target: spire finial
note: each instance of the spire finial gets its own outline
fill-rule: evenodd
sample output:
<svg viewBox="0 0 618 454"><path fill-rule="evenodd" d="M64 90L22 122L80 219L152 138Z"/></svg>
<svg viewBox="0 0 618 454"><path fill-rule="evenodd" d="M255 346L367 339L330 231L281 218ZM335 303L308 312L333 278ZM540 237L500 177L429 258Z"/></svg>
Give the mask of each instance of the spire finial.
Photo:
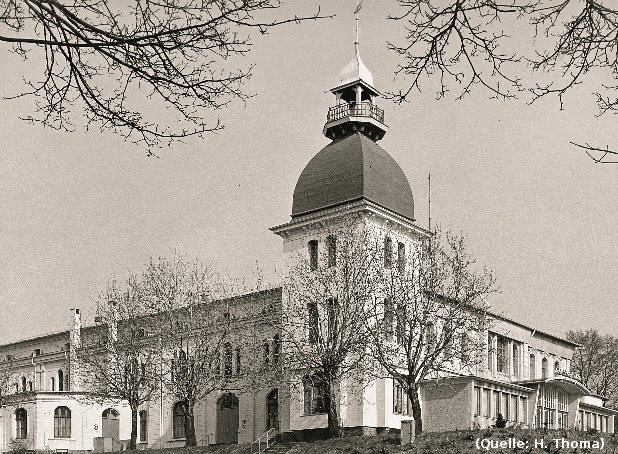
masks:
<svg viewBox="0 0 618 454"><path fill-rule="evenodd" d="M359 51L359 11L360 11L363 0L357 0L356 2L357 4L354 13L356 17L355 19L356 25L355 31L356 35L355 44L354 42L355 48L355 50L358 55Z"/></svg>

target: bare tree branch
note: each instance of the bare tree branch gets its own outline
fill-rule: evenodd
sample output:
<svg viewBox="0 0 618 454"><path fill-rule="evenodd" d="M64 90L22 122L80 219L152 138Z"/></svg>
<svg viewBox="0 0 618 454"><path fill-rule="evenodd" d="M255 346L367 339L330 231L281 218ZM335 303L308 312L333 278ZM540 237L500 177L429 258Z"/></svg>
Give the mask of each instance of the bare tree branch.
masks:
<svg viewBox="0 0 618 454"><path fill-rule="evenodd" d="M242 67L233 59L246 55L250 49L249 32L254 29L264 35L271 27L325 17L318 11L311 16L266 20L258 19L265 11L277 9L282 3L278 0L174 0L138 1L113 3L108 0L77 0L71 3L54 0L0 0L0 41L13 45L13 51L26 58L35 47L43 51L45 67L42 80L34 82L26 81L29 90L16 96L32 96L36 98L37 114L25 118L31 122L40 122L55 129L72 130L73 105L84 110L88 124L115 131L131 141L144 143L149 149L182 138L220 129L224 126L216 119L205 121L206 112L223 108L235 99L244 100L249 96L243 91L243 84L251 77L252 65ZM148 115L150 106L170 108L170 116L164 124Z"/></svg>

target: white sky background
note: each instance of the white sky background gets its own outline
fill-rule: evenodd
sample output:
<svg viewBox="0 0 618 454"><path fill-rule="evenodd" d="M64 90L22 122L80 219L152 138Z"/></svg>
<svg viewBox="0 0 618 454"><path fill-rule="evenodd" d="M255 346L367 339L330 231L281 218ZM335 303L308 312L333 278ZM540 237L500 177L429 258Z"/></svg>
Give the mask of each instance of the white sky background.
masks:
<svg viewBox="0 0 618 454"><path fill-rule="evenodd" d="M0 343L70 328L71 308L82 308L86 323L92 323L96 293L112 276L125 277L128 271L137 271L151 256L170 255L173 250L210 261L227 275L250 279L257 263L272 280L281 266L282 240L268 228L289 221L295 182L310 158L329 142L321 133L328 107L334 104L334 96L327 90L335 84L339 72L353 56L355 0L321 1L323 14L337 13L336 19L281 27L264 36L255 36L253 48L242 64L257 64L246 91L257 96L218 113L227 127L223 131L160 150L160 159L146 157L145 151L109 132L89 131L59 132L17 119L33 111L33 98L0 102ZM452 94L437 102L431 85L400 106L381 99L389 132L379 144L397 160L409 179L414 195L417 224L427 227L427 175L432 174L432 223L467 234L470 251L497 275L502 292L490 298L493 310L550 333L563 335L567 329L592 328L618 336L615 311L618 252L618 165L595 165L583 152L569 144L570 140L618 147L615 116L597 118L592 93L599 82L590 77L588 83L565 97L565 110L560 111L557 98L549 98L529 106L524 99L506 102L493 99L479 87L459 102ZM376 88L384 92L398 88L403 82L392 78L399 58L386 50L386 40L402 37L404 23L385 20L395 2L365 0L361 14L361 56L372 72ZM5 50L0 53L0 95L5 96L21 92L23 75L39 81L43 68L34 61L23 62ZM318 0L308 0L278 13L313 13Z"/></svg>

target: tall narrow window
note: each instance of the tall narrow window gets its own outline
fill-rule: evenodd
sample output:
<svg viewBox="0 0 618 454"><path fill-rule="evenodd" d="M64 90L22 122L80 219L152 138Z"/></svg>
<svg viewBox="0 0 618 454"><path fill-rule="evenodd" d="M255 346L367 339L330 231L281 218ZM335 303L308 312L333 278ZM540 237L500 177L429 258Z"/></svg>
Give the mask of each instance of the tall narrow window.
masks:
<svg viewBox="0 0 618 454"><path fill-rule="evenodd" d="M554 364L554 374L557 374L560 369L560 362L558 361L557 360Z"/></svg>
<svg viewBox="0 0 618 454"><path fill-rule="evenodd" d="M513 353L512 351L513 359L513 376L514 374L516 380L519 379L519 364L520 360L519 355L519 349L517 344L513 342Z"/></svg>
<svg viewBox="0 0 618 454"><path fill-rule="evenodd" d="M185 420L187 416L184 404L181 402L177 402L173 408L173 438L186 438L185 425Z"/></svg>
<svg viewBox="0 0 618 454"><path fill-rule="evenodd" d="M25 377L22 377L21 383L22 383L21 389L23 393L27 391L27 382Z"/></svg>
<svg viewBox="0 0 618 454"><path fill-rule="evenodd" d="M386 339L392 339L393 333L394 310L391 298L385 298L383 303L384 317L384 335Z"/></svg>
<svg viewBox="0 0 618 454"><path fill-rule="evenodd" d="M232 373L232 347L230 343L225 343L224 346L224 375L228 376L233 374Z"/></svg>
<svg viewBox="0 0 618 454"><path fill-rule="evenodd" d="M337 255L336 246L337 246L336 237L331 235L327 237L328 260L328 266L331 267L335 267L336 265L336 253Z"/></svg>
<svg viewBox="0 0 618 454"><path fill-rule="evenodd" d="M336 331L336 325L338 321L338 314L339 310L338 305L338 298L328 298L327 301L328 325L328 333L332 333Z"/></svg>
<svg viewBox="0 0 618 454"><path fill-rule="evenodd" d="M384 267L388 269L392 268L393 260L393 253L392 242L391 238L387 236L384 241Z"/></svg>
<svg viewBox="0 0 618 454"><path fill-rule="evenodd" d="M241 349L240 347L236 347L235 351L236 363L236 374L239 375L240 375L242 371L241 362Z"/></svg>
<svg viewBox="0 0 618 454"><path fill-rule="evenodd" d="M532 380L536 378L536 366L535 355L531 353L529 361L530 362L529 371L529 379Z"/></svg>
<svg viewBox="0 0 618 454"><path fill-rule="evenodd" d="M270 363L270 343L268 339L266 339L263 344L263 362L264 366L268 366Z"/></svg>
<svg viewBox="0 0 618 454"><path fill-rule="evenodd" d="M428 353L432 353L435 349L436 339L436 335L435 328L433 323L429 322L426 327L425 330L424 342Z"/></svg>
<svg viewBox="0 0 618 454"><path fill-rule="evenodd" d="M70 409L64 406L56 408L54 412L54 438L71 438L71 413Z"/></svg>
<svg viewBox="0 0 618 454"><path fill-rule="evenodd" d="M475 409L475 416L480 416L482 412L482 401L481 397L482 393L481 392L481 388L475 386L474 389Z"/></svg>
<svg viewBox="0 0 618 454"><path fill-rule="evenodd" d="M20 439L27 439L27 412L24 408L20 408L15 411L16 427L16 433L15 438Z"/></svg>
<svg viewBox="0 0 618 454"><path fill-rule="evenodd" d="M318 267L318 241L316 240L312 240L308 242L309 257L309 261L310 269L315 271Z"/></svg>
<svg viewBox="0 0 618 454"><path fill-rule="evenodd" d="M405 246L402 242L398 242L398 246L397 265L399 273L401 274L405 272L406 259L406 255Z"/></svg>
<svg viewBox="0 0 618 454"><path fill-rule="evenodd" d="M51 391L55 391L56 390L55 387L55 377L51 377Z"/></svg>
<svg viewBox="0 0 618 454"><path fill-rule="evenodd" d="M307 303L308 317L309 341L312 345L316 343L318 339L318 327L319 323L317 303L313 302Z"/></svg>
<svg viewBox="0 0 618 454"><path fill-rule="evenodd" d="M147 440L147 422L148 420L147 415L147 411L142 409L139 413L140 435L140 442L146 442Z"/></svg>
<svg viewBox="0 0 618 454"><path fill-rule="evenodd" d="M548 377L548 360L545 358L543 358L542 361L542 378L544 379Z"/></svg>
<svg viewBox="0 0 618 454"><path fill-rule="evenodd" d="M273 339L273 362L276 366L279 362L281 350L281 345L280 338L279 334L275 334L274 338Z"/></svg>
<svg viewBox="0 0 618 454"><path fill-rule="evenodd" d="M507 342L506 338L499 336L497 340L497 372L504 373L508 373L507 354Z"/></svg>
<svg viewBox="0 0 618 454"><path fill-rule="evenodd" d="M58 389L59 391L63 391L64 389L64 375L62 370L58 370Z"/></svg>

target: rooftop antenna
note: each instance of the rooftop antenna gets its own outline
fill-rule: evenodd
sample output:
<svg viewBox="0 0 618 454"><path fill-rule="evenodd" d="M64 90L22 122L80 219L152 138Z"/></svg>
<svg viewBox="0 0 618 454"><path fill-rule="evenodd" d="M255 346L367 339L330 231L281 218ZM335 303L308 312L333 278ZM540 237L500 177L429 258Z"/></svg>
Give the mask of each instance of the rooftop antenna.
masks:
<svg viewBox="0 0 618 454"><path fill-rule="evenodd" d="M431 231L431 176L429 173L428 180L428 211L429 215L428 224L428 230Z"/></svg>

